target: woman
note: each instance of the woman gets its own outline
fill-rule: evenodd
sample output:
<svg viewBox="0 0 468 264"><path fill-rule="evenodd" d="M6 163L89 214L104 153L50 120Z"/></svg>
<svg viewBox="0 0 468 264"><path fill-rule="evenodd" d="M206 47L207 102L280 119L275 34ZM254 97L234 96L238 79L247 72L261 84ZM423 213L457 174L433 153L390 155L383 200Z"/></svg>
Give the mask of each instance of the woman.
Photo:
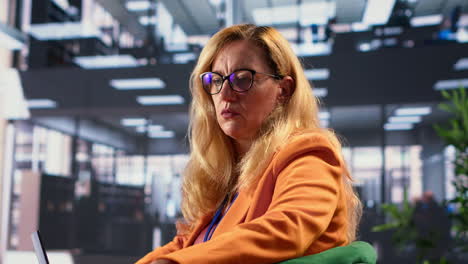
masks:
<svg viewBox="0 0 468 264"><path fill-rule="evenodd" d="M331 131L320 127L317 116L318 104L299 61L286 40L274 28L249 25L237 25L225 29L214 35L203 50L191 77L191 91L193 98L190 112L191 118L190 128L191 156L184 175L182 211L186 222L178 226L178 234L171 243L152 251L136 264L195 263L272 263L317 253L334 247L346 245L354 240L361 207L352 189L351 180L341 155L340 143Z"/></svg>

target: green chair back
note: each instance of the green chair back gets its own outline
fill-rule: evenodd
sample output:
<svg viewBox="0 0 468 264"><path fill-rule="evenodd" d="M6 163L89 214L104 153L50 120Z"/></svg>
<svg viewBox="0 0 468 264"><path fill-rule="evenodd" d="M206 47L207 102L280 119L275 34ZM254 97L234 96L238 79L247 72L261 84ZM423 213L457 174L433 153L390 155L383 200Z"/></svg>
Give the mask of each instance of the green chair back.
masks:
<svg viewBox="0 0 468 264"><path fill-rule="evenodd" d="M338 247L327 250L317 254L302 257L294 259L286 260L277 264L375 264L377 259L377 254L373 247L369 244L365 242L361 241L356 241L346 246Z"/></svg>

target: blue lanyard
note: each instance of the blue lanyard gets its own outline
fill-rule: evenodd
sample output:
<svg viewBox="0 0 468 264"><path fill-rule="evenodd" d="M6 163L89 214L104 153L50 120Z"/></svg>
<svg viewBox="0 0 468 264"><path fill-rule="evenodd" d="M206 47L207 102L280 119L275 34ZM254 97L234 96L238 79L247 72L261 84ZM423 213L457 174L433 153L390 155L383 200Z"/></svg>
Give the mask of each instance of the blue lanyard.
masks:
<svg viewBox="0 0 468 264"><path fill-rule="evenodd" d="M218 209L215 214L205 234L203 242L210 240L214 232L214 228L213 230L214 225L220 222L224 216L225 215L221 215L224 207L227 201L227 197L226 197L222 204ZM236 193L233 198L233 199L226 212L226 215L232 204L236 199L238 195L238 193Z"/></svg>

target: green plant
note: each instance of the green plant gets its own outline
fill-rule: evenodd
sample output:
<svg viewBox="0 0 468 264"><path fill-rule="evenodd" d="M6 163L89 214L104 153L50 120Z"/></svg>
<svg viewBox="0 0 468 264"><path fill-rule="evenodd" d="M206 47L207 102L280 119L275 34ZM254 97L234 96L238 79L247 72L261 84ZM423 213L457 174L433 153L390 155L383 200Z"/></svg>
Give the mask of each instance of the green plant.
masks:
<svg viewBox="0 0 468 264"><path fill-rule="evenodd" d="M381 208L384 214L390 218L388 222L384 224L375 226L372 229L373 232L378 232L390 230L393 230L392 241L399 251L402 252L409 248L413 247L416 248L417 259L417 263L431 263L425 257L430 250L435 247L435 242L439 235L434 230L430 237L421 235L414 220L414 215L416 207L412 205L405 199L401 207L395 204L382 204ZM444 261L439 263L445 263Z"/></svg>
<svg viewBox="0 0 468 264"><path fill-rule="evenodd" d="M454 221L453 228L455 232L455 248L459 250L462 254L468 252L468 163L468 99L465 88L461 87L453 92L442 91L442 96L450 102L439 104L439 108L453 114L453 118L449 119L449 126L445 128L440 125L434 125L434 128L437 133L447 145L451 145L455 147L455 151L454 169L455 179L451 182L455 188L455 197L447 202L455 207L455 211L452 215Z"/></svg>

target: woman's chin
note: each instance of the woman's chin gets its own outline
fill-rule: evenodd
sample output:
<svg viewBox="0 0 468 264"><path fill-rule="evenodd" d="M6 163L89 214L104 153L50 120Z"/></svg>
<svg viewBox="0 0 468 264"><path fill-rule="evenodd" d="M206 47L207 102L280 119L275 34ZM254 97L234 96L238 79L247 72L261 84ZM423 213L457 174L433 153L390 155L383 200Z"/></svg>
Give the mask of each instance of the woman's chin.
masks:
<svg viewBox="0 0 468 264"><path fill-rule="evenodd" d="M228 129L223 129L223 131L225 134L226 135L234 140L239 141L244 139L242 138L245 138L246 133L243 133L242 130L238 129L230 128L226 128Z"/></svg>

